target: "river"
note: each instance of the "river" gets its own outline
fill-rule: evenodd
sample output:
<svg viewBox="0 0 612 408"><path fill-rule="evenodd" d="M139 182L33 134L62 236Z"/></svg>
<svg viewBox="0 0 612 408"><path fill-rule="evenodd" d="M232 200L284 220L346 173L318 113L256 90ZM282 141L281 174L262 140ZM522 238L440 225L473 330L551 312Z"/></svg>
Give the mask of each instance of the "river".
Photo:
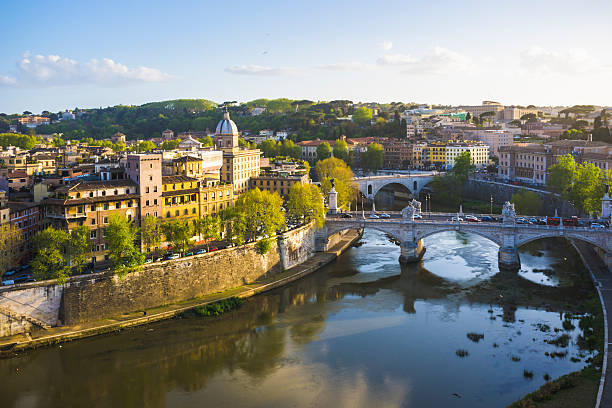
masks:
<svg viewBox="0 0 612 408"><path fill-rule="evenodd" d="M422 265L399 267L399 248L380 232L366 231L360 244L318 272L281 289L251 298L238 310L217 318L187 316L121 332L34 351L0 362L0 389L3 407L369 407L503 407L543 385L545 373L553 378L582 368L590 354L579 350L575 343L580 329L565 331L572 339L565 349L544 342L561 335L564 305L570 295L584 296L590 285L567 244L542 241L522 250L523 268L520 273L498 273L496 245L481 237L452 232L437 234L426 239L427 251ZM554 351L569 352L564 358L545 355ZM525 377L524 371L532 372L534 377Z"/></svg>

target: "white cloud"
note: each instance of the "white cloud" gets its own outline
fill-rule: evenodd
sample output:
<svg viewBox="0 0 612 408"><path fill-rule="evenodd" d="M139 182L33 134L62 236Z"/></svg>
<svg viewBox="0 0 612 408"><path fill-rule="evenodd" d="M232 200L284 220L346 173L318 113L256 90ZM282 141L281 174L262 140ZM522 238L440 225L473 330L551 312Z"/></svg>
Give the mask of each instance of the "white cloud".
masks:
<svg viewBox="0 0 612 408"><path fill-rule="evenodd" d="M548 50L538 46L533 46L521 52L520 57L521 66L530 73L548 74L553 73L568 75L592 73L610 69L604 65L595 57L591 55L585 50L574 49L563 52Z"/></svg>
<svg viewBox="0 0 612 408"><path fill-rule="evenodd" d="M443 75L458 71L465 71L470 69L473 65L471 61L468 57L454 51L441 47L434 47L433 50L420 57L415 57L408 54L399 54L387 55L380 57L377 61L380 65L395 66L399 66L403 68L402 72L410 74L420 74Z"/></svg>
<svg viewBox="0 0 612 408"><path fill-rule="evenodd" d="M83 84L117 85L136 82L159 82L171 77L157 69L146 67L139 67L131 68L106 57L100 60L93 59L88 62L79 62L75 60L54 55L37 55L31 56L27 53L17 65L16 73L12 77L0 75L0 84L19 86L53 86Z"/></svg>
<svg viewBox="0 0 612 408"><path fill-rule="evenodd" d="M384 50L384 51L388 51L392 49L393 45L394 44L390 41L384 41L380 44L380 48Z"/></svg>
<svg viewBox="0 0 612 408"><path fill-rule="evenodd" d="M336 63L320 65L315 66L316 70L317 69L332 71L363 71L372 69L375 67L371 64L369 64L358 62L339 62L341 63Z"/></svg>
<svg viewBox="0 0 612 408"><path fill-rule="evenodd" d="M282 75L291 75L296 73L297 69L293 68L273 67L268 67L257 65L237 65L224 68L224 71L232 74L243 75L271 76Z"/></svg>

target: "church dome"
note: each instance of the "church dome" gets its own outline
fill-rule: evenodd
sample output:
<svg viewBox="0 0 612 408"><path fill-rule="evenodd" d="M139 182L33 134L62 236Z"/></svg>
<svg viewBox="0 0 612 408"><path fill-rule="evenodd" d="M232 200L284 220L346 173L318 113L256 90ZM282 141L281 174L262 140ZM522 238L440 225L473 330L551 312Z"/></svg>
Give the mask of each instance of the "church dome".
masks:
<svg viewBox="0 0 612 408"><path fill-rule="evenodd" d="M223 119L217 125L215 134L220 135L238 135L238 129L235 123L230 119L229 112L225 111Z"/></svg>

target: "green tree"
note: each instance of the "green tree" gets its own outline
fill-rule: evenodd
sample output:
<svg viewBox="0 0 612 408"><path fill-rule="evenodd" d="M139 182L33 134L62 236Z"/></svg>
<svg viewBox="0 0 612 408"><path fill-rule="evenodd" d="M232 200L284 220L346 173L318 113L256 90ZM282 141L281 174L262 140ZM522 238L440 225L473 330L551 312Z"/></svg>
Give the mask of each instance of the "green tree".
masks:
<svg viewBox="0 0 612 408"><path fill-rule="evenodd" d="M50 227L46 229L38 232L35 236L33 241L34 247L34 257L31 263L33 274L35 280L57 279L58 283L64 283L71 273L71 270L66 261L65 255L70 238L70 233Z"/></svg>
<svg viewBox="0 0 612 408"><path fill-rule="evenodd" d="M179 252L180 254L184 254L191 245L191 238L193 235L193 227L188 221L176 220L162 224L162 230L166 238L166 241L170 242L174 250Z"/></svg>
<svg viewBox="0 0 612 408"><path fill-rule="evenodd" d="M282 146L280 148L280 154L284 156L290 157L296 159L300 159L301 155L301 147L295 144L292 140L288 139L286 139L282 142Z"/></svg>
<svg viewBox="0 0 612 408"><path fill-rule="evenodd" d="M159 246L162 238L161 223L157 217L147 216L142 223L140 234L140 238L144 248L148 251Z"/></svg>
<svg viewBox="0 0 612 408"><path fill-rule="evenodd" d="M69 240L67 253L70 266L74 268L78 274L82 273L85 266L88 262L87 254L91 253L91 247L89 235L89 227L82 225L74 229L70 233L70 240Z"/></svg>
<svg viewBox="0 0 612 408"><path fill-rule="evenodd" d="M246 223L245 215L233 207L223 210L220 214L221 227L224 239L236 246L243 245L245 241Z"/></svg>
<svg viewBox="0 0 612 408"><path fill-rule="evenodd" d="M335 141L333 149L333 156L342 160L349 164L349 153L347 144L344 140L340 139L339 139Z"/></svg>
<svg viewBox="0 0 612 408"><path fill-rule="evenodd" d="M180 142L181 141L177 139L175 140L167 140L163 142L160 146L161 149L164 150L168 151L169 150L173 150L178 148Z"/></svg>
<svg viewBox="0 0 612 408"><path fill-rule="evenodd" d="M246 192L241 195L236 202L235 209L244 214L246 235L248 241L254 241L261 237L265 239L275 235L277 230L285 228L285 219L284 214L281 209L283 202L282 198L276 192L272 193L268 191L256 188Z"/></svg>
<svg viewBox="0 0 612 408"><path fill-rule="evenodd" d="M536 122L537 120L537 115L533 113L529 113L522 115L520 119L521 121L525 121L528 123Z"/></svg>
<svg viewBox="0 0 612 408"><path fill-rule="evenodd" d="M325 142L324 142L320 144L319 145L316 150L317 154L317 159L319 160L323 160L328 158L331 157L331 148L329 143Z"/></svg>
<svg viewBox="0 0 612 408"><path fill-rule="evenodd" d="M201 237L201 239L206 240L207 250L209 249L210 240L215 239L221 239L221 221L219 215L207 215L197 220L195 225L196 231Z"/></svg>
<svg viewBox="0 0 612 408"><path fill-rule="evenodd" d="M367 171L377 172L381 168L383 164L384 150L380 144L376 143L370 143L367 148L366 152L362 153L361 160L362 168Z"/></svg>
<svg viewBox="0 0 612 408"><path fill-rule="evenodd" d="M152 141L148 140L147 141L143 141L138 143L136 147L136 151L139 152L145 152L153 150L157 148L157 147Z"/></svg>
<svg viewBox="0 0 612 408"><path fill-rule="evenodd" d="M275 141L271 140L264 140L259 144L259 148L262 152L264 157L269 157L267 158L275 157L279 155L279 149L277 148L277 144Z"/></svg>
<svg viewBox="0 0 612 408"><path fill-rule="evenodd" d="M129 222L125 216L116 213L109 216L108 225L105 230L106 240L109 252L109 257L113 271L119 275L124 275L129 272L137 269L144 261L144 256L136 246L137 231L135 227Z"/></svg>
<svg viewBox="0 0 612 408"><path fill-rule="evenodd" d="M360 108L356 108L354 112L353 111L352 119L357 125L362 126L369 123L372 118L372 110L366 107L358 107Z"/></svg>
<svg viewBox="0 0 612 408"><path fill-rule="evenodd" d="M471 156L468 151L464 151L455 158L455 162L453 168L453 174L458 178L456 179L463 185L467 180L469 175L469 171L474 167L471 162Z"/></svg>
<svg viewBox="0 0 612 408"><path fill-rule="evenodd" d="M205 136L207 137L201 138L199 140L202 144L203 142L203 146L206 147L210 147L214 145L213 140L210 136Z"/></svg>
<svg viewBox="0 0 612 408"><path fill-rule="evenodd" d="M573 185L567 194L568 200L578 209L588 214L594 214L601 212L601 199L604 193L603 175L600 168L591 163L584 163L577 166Z"/></svg>
<svg viewBox="0 0 612 408"><path fill-rule="evenodd" d="M557 159L557 163L549 167L549 175L547 179L547 185L555 192L563 195L567 198L566 194L573 184L576 177L577 164L572 156L568 154L569 155L561 156Z"/></svg>
<svg viewBox="0 0 612 408"><path fill-rule="evenodd" d="M516 193L511 196L511 201L515 206L518 214L527 215L539 215L541 207L541 202L538 194L534 192L529 190L522 189Z"/></svg>
<svg viewBox="0 0 612 408"><path fill-rule="evenodd" d="M335 189L338 194L338 207L345 207L356 200L358 190L354 180L354 175L350 167L343 161L334 157L316 162L315 170L317 176L321 183L321 190L326 198L331 188L331 180L335 179Z"/></svg>
<svg viewBox="0 0 612 408"><path fill-rule="evenodd" d="M306 184L296 183L291 187L287 201L287 217L294 222L305 224L314 221L317 228L321 228L324 224L325 220L325 209L323 203L323 196L319 187L313 184Z"/></svg>

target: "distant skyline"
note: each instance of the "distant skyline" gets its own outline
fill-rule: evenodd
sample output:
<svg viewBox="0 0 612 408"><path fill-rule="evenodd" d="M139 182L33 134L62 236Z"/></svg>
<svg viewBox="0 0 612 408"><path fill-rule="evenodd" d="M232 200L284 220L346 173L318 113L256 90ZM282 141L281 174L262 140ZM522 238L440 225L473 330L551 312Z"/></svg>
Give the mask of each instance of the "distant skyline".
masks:
<svg viewBox="0 0 612 408"><path fill-rule="evenodd" d="M356 102L413 102L437 104L479 104L483 100L495 100L507 105L566 105L583 104L612 105L612 54L609 40L612 36L612 1L579 2L563 0L481 2L476 0L424 2L357 1L261 2L139 1L74 2L10 1L3 3L3 23L0 27L3 55L0 61L0 113L104 107L122 104L136 105L160 100L203 98L218 101L281 97L316 100L350 99Z"/></svg>

